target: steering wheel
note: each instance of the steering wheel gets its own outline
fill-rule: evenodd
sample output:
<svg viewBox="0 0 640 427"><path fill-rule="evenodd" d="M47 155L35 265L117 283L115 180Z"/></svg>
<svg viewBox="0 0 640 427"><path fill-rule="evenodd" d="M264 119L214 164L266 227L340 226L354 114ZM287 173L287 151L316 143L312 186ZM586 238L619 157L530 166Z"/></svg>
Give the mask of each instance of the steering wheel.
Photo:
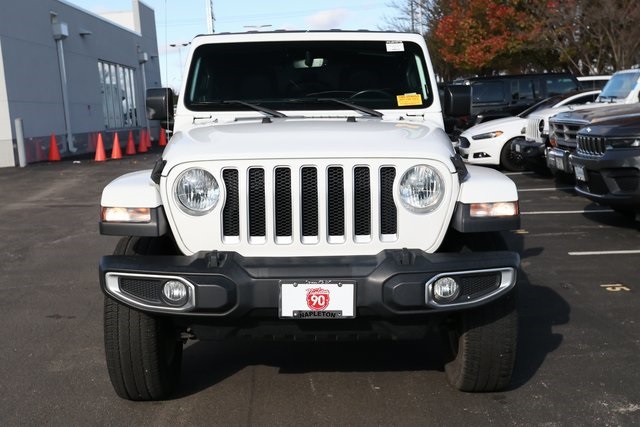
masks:
<svg viewBox="0 0 640 427"><path fill-rule="evenodd" d="M349 99L362 98L360 97L371 98L375 98L376 96L374 95L382 95L384 98L389 99L393 99L393 95L384 90L378 89L367 89L355 93L349 97Z"/></svg>

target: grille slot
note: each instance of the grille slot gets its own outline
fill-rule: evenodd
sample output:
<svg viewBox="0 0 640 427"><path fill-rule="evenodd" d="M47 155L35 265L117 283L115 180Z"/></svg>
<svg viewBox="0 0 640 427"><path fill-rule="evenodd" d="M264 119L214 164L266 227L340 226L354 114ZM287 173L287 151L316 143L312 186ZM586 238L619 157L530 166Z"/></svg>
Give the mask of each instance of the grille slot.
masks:
<svg viewBox="0 0 640 427"><path fill-rule="evenodd" d="M249 213L249 237L262 237L266 236L266 217L265 194L265 182L264 178L265 174L264 169L260 168L250 168L248 178L248 197L249 201L248 205Z"/></svg>
<svg viewBox="0 0 640 427"><path fill-rule="evenodd" d="M302 215L301 222L302 237L318 236L319 232L318 203L318 193L317 170L315 167L303 167L301 173L301 211Z"/></svg>
<svg viewBox="0 0 640 427"><path fill-rule="evenodd" d="M276 237L285 237L292 236L292 206L291 183L291 170L288 168L281 167L275 169L274 178L274 197L275 225L275 233Z"/></svg>
<svg viewBox="0 0 640 427"><path fill-rule="evenodd" d="M328 236L345 236L345 220L344 191L344 177L343 168L339 167L329 167L327 173L328 173L327 182L327 196Z"/></svg>
<svg viewBox="0 0 640 427"><path fill-rule="evenodd" d="M367 236L371 235L371 214L370 210L371 202L370 175L369 167L356 167L354 170L354 234L357 236Z"/></svg>
<svg viewBox="0 0 640 427"><path fill-rule="evenodd" d="M226 189L226 201L223 210L223 235L230 237L239 237L240 233L239 218L239 199L238 176L238 171L234 169L225 169L222 174Z"/></svg>
<svg viewBox="0 0 640 427"><path fill-rule="evenodd" d="M397 232L397 213L396 206L393 199L393 185L396 173L395 168L391 167L382 167L380 173L380 187L381 191L380 202L380 216L381 220L380 225L380 233L383 235L395 235Z"/></svg>

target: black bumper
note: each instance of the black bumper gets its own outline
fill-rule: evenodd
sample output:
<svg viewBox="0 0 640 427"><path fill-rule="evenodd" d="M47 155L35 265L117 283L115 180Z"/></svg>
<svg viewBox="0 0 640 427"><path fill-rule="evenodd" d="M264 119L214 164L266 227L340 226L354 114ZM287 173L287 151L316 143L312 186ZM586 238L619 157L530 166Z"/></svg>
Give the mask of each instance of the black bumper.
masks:
<svg viewBox="0 0 640 427"><path fill-rule="evenodd" d="M520 139L512 142L511 147L512 151L519 153L526 161L540 161L544 157L545 151L545 144L541 142L538 142L527 140Z"/></svg>
<svg viewBox="0 0 640 427"><path fill-rule="evenodd" d="M576 191L583 196L601 204L640 209L640 149L617 149L605 151L604 155L589 157L576 154L571 155L571 163L576 167L584 172L576 171Z"/></svg>
<svg viewBox="0 0 640 427"><path fill-rule="evenodd" d="M449 253L427 254L420 250L387 250L373 256L290 258L245 258L234 252L220 252L202 253L192 256L104 256L100 262L100 282L104 292L122 303L144 311L232 320L249 316L255 311L278 313L281 281L314 281L318 280L355 281L355 304L356 318L364 315L387 319L462 309L479 305L498 298L515 286L519 257L515 252L504 251L473 253ZM453 277L461 282L461 293L456 299L446 304L440 304L430 298L427 283L444 274ZM163 302L161 289L165 282L175 278L189 285L190 300L186 307L172 307Z"/></svg>

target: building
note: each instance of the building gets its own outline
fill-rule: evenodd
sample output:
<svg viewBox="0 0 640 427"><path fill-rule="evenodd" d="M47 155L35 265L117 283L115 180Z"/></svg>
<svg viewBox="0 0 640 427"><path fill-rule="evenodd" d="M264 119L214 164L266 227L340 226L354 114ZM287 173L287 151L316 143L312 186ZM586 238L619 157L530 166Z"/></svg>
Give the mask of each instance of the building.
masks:
<svg viewBox="0 0 640 427"><path fill-rule="evenodd" d="M19 164L16 126L21 126L24 137L24 152L27 163L47 160L53 134L62 157L94 152L98 133L102 133L105 147L110 149L116 131L125 142L130 129L137 139L141 129L150 129L152 135L157 135L158 123L147 123L145 112L145 87L161 87L154 11L138 0L132 0L132 11L108 16L99 16L62 0L21 0L7 3L0 14L0 167L10 167Z"/></svg>

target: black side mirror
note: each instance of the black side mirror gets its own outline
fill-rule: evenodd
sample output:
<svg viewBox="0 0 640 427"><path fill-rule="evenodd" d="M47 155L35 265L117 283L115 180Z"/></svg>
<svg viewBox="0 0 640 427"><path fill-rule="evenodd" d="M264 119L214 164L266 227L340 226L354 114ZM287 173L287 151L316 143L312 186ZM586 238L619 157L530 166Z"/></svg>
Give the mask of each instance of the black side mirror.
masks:
<svg viewBox="0 0 640 427"><path fill-rule="evenodd" d="M159 120L163 122L170 122L173 120L174 110L174 95L172 89L168 88L152 88L147 90L146 99L146 104L147 118L150 120Z"/></svg>
<svg viewBox="0 0 640 427"><path fill-rule="evenodd" d="M466 116L470 114L471 110L471 85L448 85L444 87L444 114L453 117Z"/></svg>

